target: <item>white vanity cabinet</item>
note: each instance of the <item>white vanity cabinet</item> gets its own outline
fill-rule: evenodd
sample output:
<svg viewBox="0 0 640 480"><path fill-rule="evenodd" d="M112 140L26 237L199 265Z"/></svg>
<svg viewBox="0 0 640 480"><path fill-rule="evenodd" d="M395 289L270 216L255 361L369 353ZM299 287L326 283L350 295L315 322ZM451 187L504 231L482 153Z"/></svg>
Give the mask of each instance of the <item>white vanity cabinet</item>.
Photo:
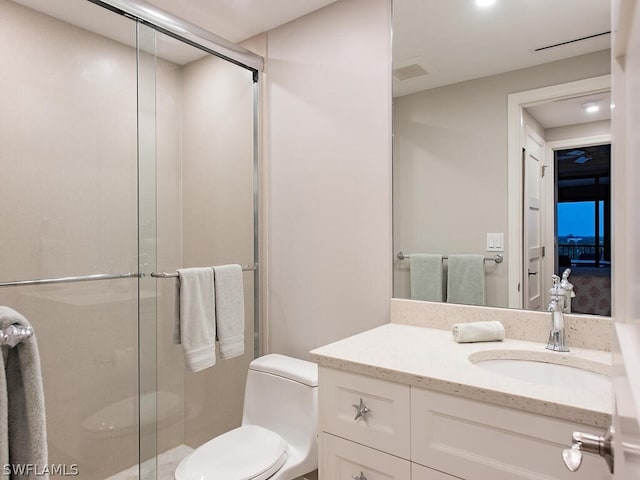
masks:
<svg viewBox="0 0 640 480"><path fill-rule="evenodd" d="M325 432L322 436L322 463L320 467L320 478L327 479L362 480L409 480L411 476L411 463L407 460L364 446L358 443L335 436Z"/></svg>
<svg viewBox="0 0 640 480"><path fill-rule="evenodd" d="M321 366L319 372L320 446L320 480L449 480L458 478L470 480L607 480L611 478L603 459L587 454L579 471L571 474L561 463L561 451L569 445L573 430L602 434L598 429L553 418L431 391L404 384Z"/></svg>
<svg viewBox="0 0 640 480"><path fill-rule="evenodd" d="M543 479L580 480L610 480L611 476L602 458L586 454L579 471L572 473L562 464L561 453L570 443L572 432L577 430L602 435L603 431L583 425L562 420L412 387L411 392L411 461L464 479L519 480Z"/></svg>
<svg viewBox="0 0 640 480"><path fill-rule="evenodd" d="M411 480L410 447L410 394L410 386L328 368L319 367L320 447L320 479L373 480Z"/></svg>
<svg viewBox="0 0 640 480"><path fill-rule="evenodd" d="M410 459L410 386L333 369L319 368L319 374L320 421L323 431L405 459Z"/></svg>

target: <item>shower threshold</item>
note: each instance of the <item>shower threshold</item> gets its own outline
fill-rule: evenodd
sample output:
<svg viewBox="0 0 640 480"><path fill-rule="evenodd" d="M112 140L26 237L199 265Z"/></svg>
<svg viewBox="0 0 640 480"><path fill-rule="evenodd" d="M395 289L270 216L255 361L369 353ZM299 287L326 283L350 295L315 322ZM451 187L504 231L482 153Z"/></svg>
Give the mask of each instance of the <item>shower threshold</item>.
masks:
<svg viewBox="0 0 640 480"><path fill-rule="evenodd" d="M182 444L157 456L157 480L174 480L174 474L177 467L181 460L194 450L186 445ZM140 474L138 464L131 467L105 479L106 480L139 480ZM142 464L142 479L152 478L152 472L155 466L153 460L149 460Z"/></svg>

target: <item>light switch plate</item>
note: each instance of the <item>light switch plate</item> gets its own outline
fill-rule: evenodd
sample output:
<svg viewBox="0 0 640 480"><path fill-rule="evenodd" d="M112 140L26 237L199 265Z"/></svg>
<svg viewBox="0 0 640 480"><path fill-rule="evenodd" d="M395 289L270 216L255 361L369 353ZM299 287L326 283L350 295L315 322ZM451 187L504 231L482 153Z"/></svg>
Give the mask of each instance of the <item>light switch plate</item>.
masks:
<svg viewBox="0 0 640 480"><path fill-rule="evenodd" d="M504 233L487 233L487 247L486 251L493 252L504 252Z"/></svg>

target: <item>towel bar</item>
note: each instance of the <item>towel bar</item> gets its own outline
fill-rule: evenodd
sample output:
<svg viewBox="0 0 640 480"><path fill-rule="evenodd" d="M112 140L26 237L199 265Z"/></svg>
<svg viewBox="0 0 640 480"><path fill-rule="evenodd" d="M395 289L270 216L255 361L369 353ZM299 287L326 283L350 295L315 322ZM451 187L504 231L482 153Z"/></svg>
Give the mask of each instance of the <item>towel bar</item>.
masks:
<svg viewBox="0 0 640 480"><path fill-rule="evenodd" d="M493 261L498 264L503 262L504 259L502 253L497 253L495 256L491 257L485 257L484 260L485 262L489 261ZM397 254L397 258L401 260L410 258L410 255L400 252ZM449 259L448 258L448 256L442 256L443 260Z"/></svg>
<svg viewBox="0 0 640 480"><path fill-rule="evenodd" d="M155 278L176 278L179 276L178 272L152 272L150 275ZM256 271L258 266L258 264L254 264L252 265L243 265L242 267L242 271Z"/></svg>
<svg viewBox="0 0 640 480"><path fill-rule="evenodd" d="M30 338L33 334L33 328L21 325L14 324L4 329L0 329L0 346L8 346L12 348L14 347L24 340Z"/></svg>
<svg viewBox="0 0 640 480"><path fill-rule="evenodd" d="M99 274L83 276L64 277L34 280L24 280L4 282L0 282L0 287L12 287L19 286L40 285L49 284L68 283L88 281L106 280L126 278L134 278L143 277L145 274L131 273L118 273L116 274Z"/></svg>

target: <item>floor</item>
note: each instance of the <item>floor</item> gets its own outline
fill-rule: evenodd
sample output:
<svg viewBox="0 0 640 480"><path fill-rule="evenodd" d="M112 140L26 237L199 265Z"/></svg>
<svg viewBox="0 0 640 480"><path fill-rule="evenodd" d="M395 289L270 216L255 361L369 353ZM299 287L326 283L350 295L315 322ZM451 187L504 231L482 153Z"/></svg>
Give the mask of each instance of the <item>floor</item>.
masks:
<svg viewBox="0 0 640 480"><path fill-rule="evenodd" d="M174 473L180 461L194 449L184 444L160 454L157 458L157 480L174 480ZM137 464L104 480L139 480L139 470ZM155 467L154 463L148 462L142 463L143 478L150 478L148 473Z"/></svg>

